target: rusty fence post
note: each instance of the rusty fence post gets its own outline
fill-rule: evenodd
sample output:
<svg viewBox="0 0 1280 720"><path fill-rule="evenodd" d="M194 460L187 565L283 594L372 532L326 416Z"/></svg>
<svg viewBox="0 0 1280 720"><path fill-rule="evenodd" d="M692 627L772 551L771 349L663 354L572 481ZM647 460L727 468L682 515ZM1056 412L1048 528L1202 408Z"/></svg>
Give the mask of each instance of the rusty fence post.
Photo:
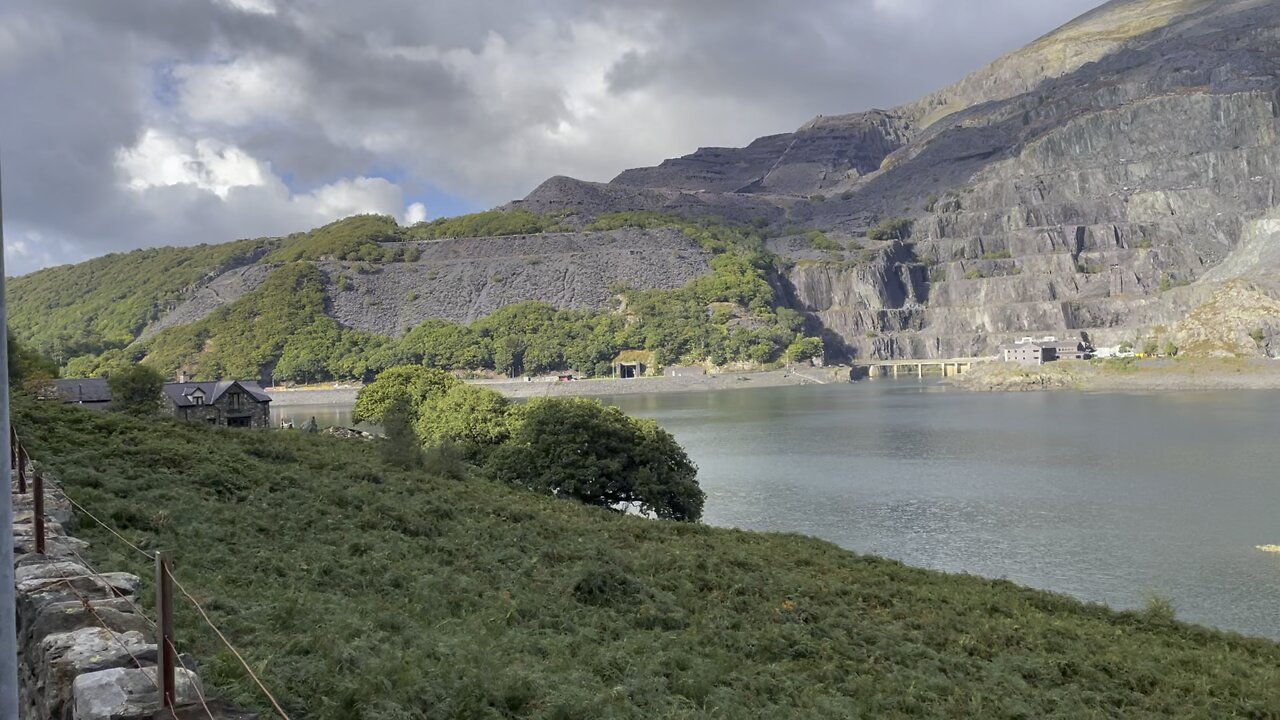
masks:
<svg viewBox="0 0 1280 720"><path fill-rule="evenodd" d="M169 559L166 553L156 551L156 610L158 615L157 634L158 660L157 677L163 708L171 708L175 706L176 695L175 688L175 666L176 644L174 640L174 628L172 598L172 579Z"/></svg>
<svg viewBox="0 0 1280 720"><path fill-rule="evenodd" d="M25 450L22 446L19 439L17 454L17 470L19 483L19 493L24 495L27 491L26 471L28 458Z"/></svg>
<svg viewBox="0 0 1280 720"><path fill-rule="evenodd" d="M44 506L44 487L42 471L37 467L33 473L33 518L35 538L35 548L37 554L44 555L46 551L46 540Z"/></svg>

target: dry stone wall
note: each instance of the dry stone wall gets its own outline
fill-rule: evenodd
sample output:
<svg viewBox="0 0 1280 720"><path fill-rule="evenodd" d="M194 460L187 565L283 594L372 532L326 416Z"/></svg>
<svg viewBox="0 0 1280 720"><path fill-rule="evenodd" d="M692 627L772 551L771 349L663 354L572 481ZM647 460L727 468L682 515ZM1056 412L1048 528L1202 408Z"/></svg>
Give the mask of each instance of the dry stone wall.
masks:
<svg viewBox="0 0 1280 720"><path fill-rule="evenodd" d="M124 572L98 572L82 559L89 544L66 533L76 520L72 507L60 486L46 475L44 491L46 553L37 554L34 524L34 501L29 477L26 493L19 493L16 481L11 489L15 514L14 527L20 706L21 720L150 720L154 718L214 718L218 720L253 720L256 716L210 701L208 712L201 702L202 688L197 674L177 667L175 685L178 708L162 711L156 678L157 647L152 622L139 612L140 577ZM196 661L184 656L181 664L194 670Z"/></svg>

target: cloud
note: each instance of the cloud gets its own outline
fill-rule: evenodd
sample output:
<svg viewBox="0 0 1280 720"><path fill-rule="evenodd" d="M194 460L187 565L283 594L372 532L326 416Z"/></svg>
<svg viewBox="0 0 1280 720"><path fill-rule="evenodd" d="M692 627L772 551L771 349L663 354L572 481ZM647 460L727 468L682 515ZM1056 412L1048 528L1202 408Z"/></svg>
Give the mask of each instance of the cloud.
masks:
<svg viewBox="0 0 1280 720"><path fill-rule="evenodd" d="M181 64L173 69L172 75L179 87L179 107L186 117L197 123L242 126L256 121L290 117L305 109L310 79L306 69L293 57L241 57L227 62L199 64Z"/></svg>
<svg viewBox="0 0 1280 720"><path fill-rule="evenodd" d="M742 145L761 135L792 130L815 115L891 106L938 88L1090 8L1093 0L955 2L951 0L818 0L798 6L766 0L567 0L555 3L463 3L393 0L111 0L11 0L0 7L0 96L5 98L6 121L0 130L12 242L10 273L142 245L185 244L301 230L355 211L386 212L407 219L426 217L423 205L404 206L404 199L451 195L481 208L519 197L553 174L606 181L627 167L650 165L705 145Z"/></svg>
<svg viewBox="0 0 1280 720"><path fill-rule="evenodd" d="M217 0L221 5L252 14L275 15L277 10L274 4L271 0Z"/></svg>
<svg viewBox="0 0 1280 720"><path fill-rule="evenodd" d="M407 207L403 220L403 224L408 225L413 225L425 221L428 217L427 208L423 203L415 202Z"/></svg>
<svg viewBox="0 0 1280 720"><path fill-rule="evenodd" d="M171 137L158 130L148 129L134 147L121 149L117 154L117 165L129 187L136 190L177 185L188 185L209 191L225 200L232 188L263 186L270 171L239 148L208 139L193 141Z"/></svg>

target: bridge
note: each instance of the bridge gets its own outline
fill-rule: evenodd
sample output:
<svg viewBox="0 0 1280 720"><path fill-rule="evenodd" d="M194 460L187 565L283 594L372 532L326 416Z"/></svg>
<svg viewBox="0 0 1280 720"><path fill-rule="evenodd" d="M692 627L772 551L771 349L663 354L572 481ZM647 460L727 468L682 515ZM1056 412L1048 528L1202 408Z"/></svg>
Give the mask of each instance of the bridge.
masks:
<svg viewBox="0 0 1280 720"><path fill-rule="evenodd" d="M922 378L926 375L940 375L944 378L958 376L966 373L976 364L995 361L997 357L975 357L977 358L874 360L855 361L853 365L855 377L864 369L868 378L914 376Z"/></svg>

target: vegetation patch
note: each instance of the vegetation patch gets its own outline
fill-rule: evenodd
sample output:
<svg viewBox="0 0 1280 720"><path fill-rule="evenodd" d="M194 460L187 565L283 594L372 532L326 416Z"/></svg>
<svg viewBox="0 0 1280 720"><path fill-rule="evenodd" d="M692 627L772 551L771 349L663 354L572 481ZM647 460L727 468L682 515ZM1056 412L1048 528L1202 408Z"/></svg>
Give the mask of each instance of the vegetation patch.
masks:
<svg viewBox="0 0 1280 720"><path fill-rule="evenodd" d="M646 520L539 495L475 476L460 480L388 464L376 444L288 432L241 432L90 412L18 399L15 417L34 458L62 479L70 496L144 548L174 552L177 577L197 596L292 716L323 720L393 720L446 718L1219 717L1270 717L1280 706L1280 645L1170 622L1165 608L1121 613L1003 582L935 573L850 553L813 539ZM184 603L177 616L179 649L203 660L201 677L233 701L268 711L251 679ZM90 559L100 567L135 572L144 580L140 598L151 599L152 565L84 517L77 534L90 542Z"/></svg>

